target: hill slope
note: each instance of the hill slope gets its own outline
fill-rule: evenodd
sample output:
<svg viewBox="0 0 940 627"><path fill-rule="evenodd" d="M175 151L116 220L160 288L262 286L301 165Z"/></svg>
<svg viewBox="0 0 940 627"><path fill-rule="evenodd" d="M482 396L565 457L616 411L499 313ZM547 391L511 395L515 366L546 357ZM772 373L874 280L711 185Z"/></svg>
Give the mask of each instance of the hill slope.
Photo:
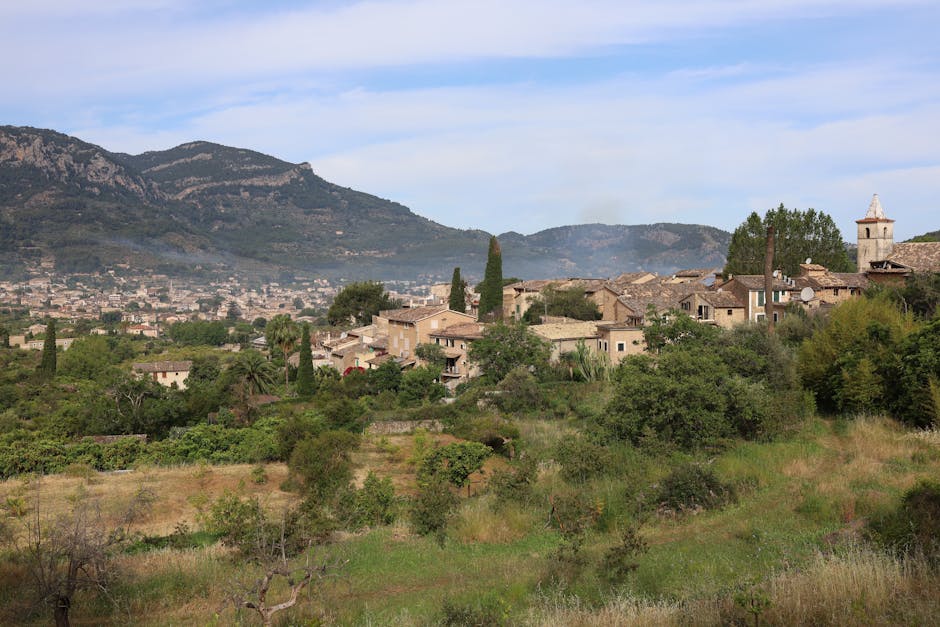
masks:
<svg viewBox="0 0 940 627"><path fill-rule="evenodd" d="M61 272L93 271L119 262L176 275L198 272L236 272L266 276L300 273L352 278L447 278L456 264L469 276L482 273L489 234L481 231L452 229L416 215L403 205L330 183L315 174L308 163L292 164L254 151L195 141L167 150L134 155L115 153L54 131L22 127L0 127L0 268L12 274L51 258ZM606 276L637 269L665 272L688 266L722 265L730 234L712 227L660 224L644 226L581 225L551 229L528 236L503 234L504 273L528 277L553 276Z"/></svg>

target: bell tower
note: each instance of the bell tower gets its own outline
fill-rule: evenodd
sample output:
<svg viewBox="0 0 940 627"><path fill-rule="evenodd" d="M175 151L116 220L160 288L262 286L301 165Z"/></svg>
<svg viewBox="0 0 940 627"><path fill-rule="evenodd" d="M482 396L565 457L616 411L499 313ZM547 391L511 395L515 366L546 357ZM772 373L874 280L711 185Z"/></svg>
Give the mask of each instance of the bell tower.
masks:
<svg viewBox="0 0 940 627"><path fill-rule="evenodd" d="M880 261L886 259L891 253L894 247L893 230L894 220L887 218L879 199L878 194L874 194L870 205L864 218L856 221L858 226L857 247L858 272L864 272L868 270L872 261Z"/></svg>

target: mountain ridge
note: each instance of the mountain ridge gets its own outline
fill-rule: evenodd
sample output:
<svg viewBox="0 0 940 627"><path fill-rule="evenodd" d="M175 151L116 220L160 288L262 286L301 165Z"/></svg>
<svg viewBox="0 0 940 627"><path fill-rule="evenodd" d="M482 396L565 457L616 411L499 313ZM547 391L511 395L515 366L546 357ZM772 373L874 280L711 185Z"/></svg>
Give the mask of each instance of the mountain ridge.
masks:
<svg viewBox="0 0 940 627"><path fill-rule="evenodd" d="M327 181L315 173L309 163L291 163L252 150L203 141L188 142L172 148L133 155L115 152L50 129L2 126L0 136L0 269L17 273L51 257L58 271L75 272L121 263L170 274L237 272L268 277L303 273L354 279L448 278L456 265L471 277L482 274L489 234L481 230L452 228L420 216L403 205ZM667 272L687 266L722 266L730 234L713 226L660 223L653 225L566 225L527 235L509 232L502 235L505 274L521 276L611 276L634 269Z"/></svg>

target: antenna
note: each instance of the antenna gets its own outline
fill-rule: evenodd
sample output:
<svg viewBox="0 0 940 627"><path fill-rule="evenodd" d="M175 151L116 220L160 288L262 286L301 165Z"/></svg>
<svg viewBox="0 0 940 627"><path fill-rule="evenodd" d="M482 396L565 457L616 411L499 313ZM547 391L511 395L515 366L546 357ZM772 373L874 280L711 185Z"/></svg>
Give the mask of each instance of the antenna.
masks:
<svg viewBox="0 0 940 627"><path fill-rule="evenodd" d="M800 293L800 298L802 302L807 303L813 299L815 295L814 290L810 287L804 287Z"/></svg>
<svg viewBox="0 0 940 627"><path fill-rule="evenodd" d="M807 265L812 263L812 259L809 257L807 257L804 263L807 264Z"/></svg>

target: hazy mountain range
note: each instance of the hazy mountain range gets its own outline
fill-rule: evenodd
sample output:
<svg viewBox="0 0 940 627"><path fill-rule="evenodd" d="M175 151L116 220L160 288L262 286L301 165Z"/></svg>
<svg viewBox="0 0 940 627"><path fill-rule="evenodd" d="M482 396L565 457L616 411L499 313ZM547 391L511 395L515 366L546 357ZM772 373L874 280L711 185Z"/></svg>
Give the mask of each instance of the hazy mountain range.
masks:
<svg viewBox="0 0 940 627"><path fill-rule="evenodd" d="M0 270L9 277L50 258L60 272L96 271L119 263L173 275L237 273L259 277L310 276L386 279L449 278L454 266L462 266L464 276L481 277L490 235L484 231L454 229L419 216L401 204L330 183L315 174L308 163L293 164L257 152L205 142L191 142L168 150L132 155L117 153L51 130L0 126ZM673 224L618 226L591 224L553 228L527 236L512 232L501 234L505 275L525 278L613 276L625 271L647 270L668 273L681 268L723 266L730 233L710 226Z"/></svg>

